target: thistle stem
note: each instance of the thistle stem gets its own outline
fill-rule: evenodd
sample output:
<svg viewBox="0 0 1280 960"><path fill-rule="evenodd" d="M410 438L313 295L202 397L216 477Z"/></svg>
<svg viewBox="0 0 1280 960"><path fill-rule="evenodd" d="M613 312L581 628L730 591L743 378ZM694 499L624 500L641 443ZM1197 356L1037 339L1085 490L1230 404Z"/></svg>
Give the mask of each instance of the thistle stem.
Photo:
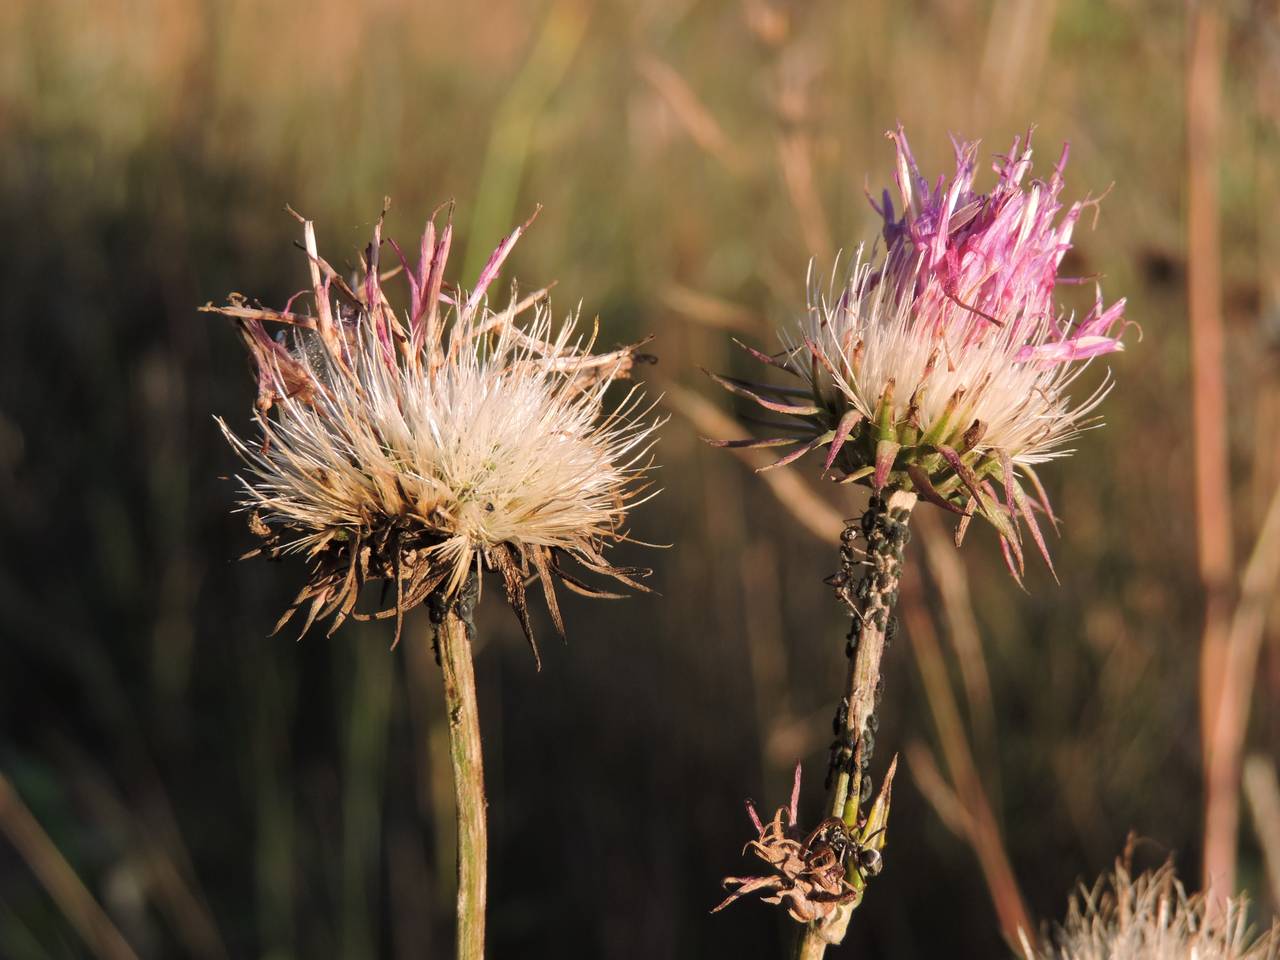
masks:
<svg viewBox="0 0 1280 960"><path fill-rule="evenodd" d="M487 863L487 834L482 752L473 658L475 588L473 579L455 601L436 620L436 641L443 678L455 791L457 830L457 938L456 955L459 960L484 960Z"/></svg>
<svg viewBox="0 0 1280 960"><path fill-rule="evenodd" d="M909 517L917 499L916 494L895 489L885 498L874 496L858 525L848 525L842 538L842 569L836 580L837 594L853 613L848 651L850 662L845 695L841 698L833 725L838 739L832 762L828 813L852 827L858 826L861 805L871 792L866 772L873 751L877 709L882 689L880 664L887 644L902 571ZM844 906L822 921L807 924L797 951L798 960L821 960L828 946L842 942L859 899ZM854 572L861 562L852 549L859 533L866 541L865 571L854 587Z"/></svg>
<svg viewBox="0 0 1280 960"><path fill-rule="evenodd" d="M814 928L817 924L809 924L805 929L801 937L796 955L797 960L823 960L827 947L834 944ZM843 916L844 929L846 929L853 910L839 912L833 916L837 918ZM840 934L843 939L843 929Z"/></svg>

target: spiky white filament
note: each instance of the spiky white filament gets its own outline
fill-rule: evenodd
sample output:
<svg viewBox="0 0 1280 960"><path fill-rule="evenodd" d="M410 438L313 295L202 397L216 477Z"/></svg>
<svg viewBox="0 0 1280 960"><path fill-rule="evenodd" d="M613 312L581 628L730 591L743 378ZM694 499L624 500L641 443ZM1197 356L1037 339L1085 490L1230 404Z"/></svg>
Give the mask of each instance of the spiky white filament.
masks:
<svg viewBox="0 0 1280 960"><path fill-rule="evenodd" d="M1037 949L1023 939L1025 960L1274 960L1280 953L1280 928L1260 937L1250 937L1247 919L1247 903L1241 899L1228 900L1219 911L1211 912L1202 897L1187 895L1169 865L1153 873L1133 878L1121 867L1073 899L1066 921L1058 931L1053 944Z"/></svg>
<svg viewBox="0 0 1280 960"><path fill-rule="evenodd" d="M603 396L622 360L602 369L575 333L574 317L553 333L550 313L541 307L523 331L516 327L512 307L506 316L484 311L454 325L446 361L435 369L389 357L369 324L362 322L344 358L353 375L339 369L337 360L298 334L293 351L319 388L311 401L293 396L278 403L276 416L262 423L264 444L245 443L223 423L222 429L251 469L242 480L244 508L257 510L268 524L300 533L287 549L309 552L340 536L399 519L409 528L433 532L442 539L431 548L441 564L450 564L449 590L455 589L484 552L497 544L561 548L599 565L604 541L619 538L626 512L641 489L635 482L645 471L656 422L645 422L644 394L633 388L613 412L603 414Z"/></svg>
<svg viewBox="0 0 1280 960"><path fill-rule="evenodd" d="M1036 464L1071 452L1063 447L1090 424L1089 417L1110 389L1108 378L1087 399L1074 405L1066 392L1089 361L1070 363L1017 360L1019 353L1049 340L1055 333L1048 320L1034 325L1009 321L1000 326L955 303L946 318L920 315L912 299L886 285L859 248L841 286L834 269L830 286L824 291L809 272L809 305L799 333L820 351L836 375L834 379L822 364L796 364L811 380L815 394L830 403L841 397L869 419L892 383L895 422L905 419L914 405L916 421L926 435L946 416L948 433L979 421L986 427L976 450L1004 450L1015 463ZM793 340L788 344L797 357L808 357L808 347ZM947 408L959 391L960 402L948 415Z"/></svg>

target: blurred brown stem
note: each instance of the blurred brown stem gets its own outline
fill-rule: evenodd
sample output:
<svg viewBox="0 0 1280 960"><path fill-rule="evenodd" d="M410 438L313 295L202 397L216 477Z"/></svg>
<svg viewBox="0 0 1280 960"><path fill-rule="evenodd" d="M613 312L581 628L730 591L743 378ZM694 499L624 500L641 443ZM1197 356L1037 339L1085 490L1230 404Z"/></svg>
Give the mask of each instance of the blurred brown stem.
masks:
<svg viewBox="0 0 1280 960"><path fill-rule="evenodd" d="M1280 781L1277 776L1275 759L1257 753L1245 760L1243 778L1245 792L1253 817L1255 829L1263 854L1273 905L1280 905Z"/></svg>
<svg viewBox="0 0 1280 960"><path fill-rule="evenodd" d="M762 773L784 768L787 759L794 764L796 722L788 699L788 665L779 608L779 571L774 545L768 541L762 540L746 545L740 564L745 623L745 638L756 709L757 724L760 730Z"/></svg>
<svg viewBox="0 0 1280 960"><path fill-rule="evenodd" d="M665 62L646 54L637 59L636 66L639 73L662 99L696 145L720 162L727 172L736 177L745 175L748 166L746 158L731 141L713 115L678 71Z"/></svg>
<svg viewBox="0 0 1280 960"><path fill-rule="evenodd" d="M777 499L799 523L824 543L832 543L838 538L843 525L840 514L803 482L795 472L787 470L773 470L760 475ZM741 429L738 423L703 397L668 380L662 387L668 400L704 437L728 436ZM773 459L767 452L738 448L730 451L747 465L758 470Z"/></svg>
<svg viewBox="0 0 1280 960"><path fill-rule="evenodd" d="M795 126L779 135L778 148L779 162L792 204L799 220L806 248L817 261L824 263L832 262L835 256L830 229L827 223L813 167L813 145L811 135Z"/></svg>
<svg viewBox="0 0 1280 960"><path fill-rule="evenodd" d="M58 739L58 750L69 755L78 789L102 829L128 836L147 879L146 889L166 916L187 957L223 960L229 956L211 912L196 884L180 834L167 823L165 799L154 790L144 803L131 803L118 793L111 781L83 751L70 742Z"/></svg>
<svg viewBox="0 0 1280 960"><path fill-rule="evenodd" d="M934 628L917 593L909 593L902 604L905 631L910 639L953 787L947 784L924 746L912 749L908 755L913 775L947 826L967 840L979 860L1006 941L1012 946L1018 943L1020 934L1033 938L1035 933L1003 843L1001 832L966 738L964 725Z"/></svg>
<svg viewBox="0 0 1280 960"><path fill-rule="evenodd" d="M1243 749L1257 665L1267 615L1280 574L1280 489L1273 496L1261 531L1243 573L1240 599L1229 625L1221 666L1216 710L1206 757L1206 785L1205 888L1218 889L1225 897L1233 892L1238 831Z"/></svg>
<svg viewBox="0 0 1280 960"><path fill-rule="evenodd" d="M1206 813L1203 886L1212 903L1232 894L1235 875L1235 831L1221 815L1223 801L1213 776L1212 744L1223 690L1232 572L1231 507L1227 455L1227 412L1223 363L1224 341L1221 311L1221 260L1218 192L1223 20L1215 3L1192 1L1189 6L1190 43L1186 96L1188 184L1187 204L1188 280L1198 562L1206 603L1200 667L1200 690L1202 757L1205 774Z"/></svg>
<svg viewBox="0 0 1280 960"><path fill-rule="evenodd" d="M436 637L442 671L453 767L456 806L458 883L457 904L457 957L461 960L484 960L487 856L486 803L484 789L482 751L472 651L474 589L472 585L447 610L437 628Z"/></svg>
<svg viewBox="0 0 1280 960"><path fill-rule="evenodd" d="M994 809L999 810L1000 785L994 702L979 628L977 623L968 576L952 537L945 529L937 511L924 510L913 524L920 536L929 573L937 592L946 626L945 634L953 647L960 670L974 742L984 780L990 786ZM919 614L928 616L921 606Z"/></svg>
<svg viewBox="0 0 1280 960"><path fill-rule="evenodd" d="M137 960L137 956L46 833L4 775L0 773L0 828L54 901L96 956L113 960Z"/></svg>

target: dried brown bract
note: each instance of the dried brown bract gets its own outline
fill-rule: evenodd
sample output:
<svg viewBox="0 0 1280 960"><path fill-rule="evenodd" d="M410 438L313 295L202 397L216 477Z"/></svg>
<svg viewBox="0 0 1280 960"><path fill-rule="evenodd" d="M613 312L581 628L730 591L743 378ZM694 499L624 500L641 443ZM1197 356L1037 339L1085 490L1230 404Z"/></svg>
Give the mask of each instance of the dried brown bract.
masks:
<svg viewBox="0 0 1280 960"><path fill-rule="evenodd" d="M789 805L777 809L772 819L763 823L751 801L745 805L758 835L744 848L769 865L771 873L749 877L726 877L722 884L732 892L711 911L715 913L750 893L760 893L762 902L784 906L795 921L805 923L827 919L841 906L861 900L867 880L880 872L891 786L896 763L896 758L888 773L880 795L869 815L853 828L837 817L827 818L807 832L798 826L798 806L802 769L797 763Z"/></svg>

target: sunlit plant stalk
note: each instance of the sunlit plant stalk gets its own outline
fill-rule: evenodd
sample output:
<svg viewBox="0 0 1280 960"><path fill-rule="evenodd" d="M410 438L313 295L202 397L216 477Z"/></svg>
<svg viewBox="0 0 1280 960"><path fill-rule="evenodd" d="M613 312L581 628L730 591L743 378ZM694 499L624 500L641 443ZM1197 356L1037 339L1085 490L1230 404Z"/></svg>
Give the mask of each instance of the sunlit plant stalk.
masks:
<svg viewBox="0 0 1280 960"><path fill-rule="evenodd" d="M1055 299L1056 276L1074 227L1091 199L1063 208L1060 197L1066 149L1048 179L1026 181L1031 168L1030 136L996 161L997 184L989 195L973 191L978 144L955 142L956 174L932 185L920 174L901 128L888 134L896 146L899 214L888 189L874 205L884 219L882 255L858 253L844 275L824 289L809 278L809 308L799 330L783 332L785 349L773 356L745 347L754 358L798 381L784 386L712 375L726 389L785 419L765 438L710 442L725 447L791 447L770 469L787 465L815 450L826 450L822 473L843 484L859 483L873 490L868 509L842 536L840 568L829 581L853 617L846 652L851 662L846 690L836 709L826 819L807 834L797 826L795 801L766 826L751 809L758 836L750 848L773 869L766 877L728 878L729 902L755 890L805 924L798 956L812 960L843 940L852 913L881 865L896 757L870 810L870 773L882 684L879 662L896 626L893 616L912 508L919 499L958 515L957 546L975 515L995 528L1009 571L1020 583L1025 571L1023 529L1053 570L1037 513L1057 525L1035 466L1071 452L1064 445L1098 421L1091 415L1109 390L1109 380L1079 404L1067 392L1090 358L1123 349L1114 329L1122 324L1123 301L1105 306L1100 290L1082 319L1062 314Z"/></svg>
<svg viewBox="0 0 1280 960"><path fill-rule="evenodd" d="M878 721L876 710L883 692L881 661L896 623L894 614L905 556L910 514L918 499L914 493L896 488L885 497L873 496L859 523L847 525L842 537L841 568L834 578L838 596L852 614L846 653L850 661L844 696L839 702L833 724L835 739L829 775L829 817L838 818L855 833L861 846L878 854L884 845L896 758L892 761L877 802L884 809L884 819L863 816L862 809L871 794L872 780L869 771ZM854 909L860 904L866 882L878 872L879 859L872 859L873 868L852 871L847 877L858 895L840 906L820 924L811 924L800 939L799 958L822 957L828 944L841 943ZM859 535L867 544L861 561L853 544Z"/></svg>
<svg viewBox="0 0 1280 960"><path fill-rule="evenodd" d="M451 605L433 605L432 614L438 658L441 666L456 803L458 893L456 898L458 957L483 957L487 895L487 835L482 746L473 660L474 617L477 592L475 579L471 578Z"/></svg>
<svg viewBox="0 0 1280 960"><path fill-rule="evenodd" d="M618 597L592 588L565 567L569 561L638 590L647 570L614 566L603 556L607 546L626 540L625 520L645 488L654 423L641 393L633 388L615 409L605 410L604 394L614 380L628 378L638 358L635 346L594 354L595 337L575 334L576 317L554 326L543 289L494 311L485 295L527 224L513 231L492 254L470 292L443 279L453 228L427 222L416 265L389 239L399 266L383 271L382 217L363 256L362 272L348 283L318 255L312 223L300 218L310 270L313 313L296 311L297 293L282 310L268 310L233 294L226 306L204 308L234 318L256 366L258 439L248 443L218 421L248 469L239 479L251 531L264 541L254 552L277 558L301 554L309 562L309 578L277 625L277 630L305 605L304 633L318 619L331 618L330 636L345 619L395 619L395 647L406 611L425 602L432 613L445 693L458 820L458 957L479 960L484 955L487 845L482 750L473 660L474 614L484 570L496 571L537 660L525 586L536 579L558 631L564 633L555 585L592 597ZM402 316L392 307L381 284L399 272L407 279L409 304ZM364 586L382 583L380 610L356 611ZM292 336L270 337L265 322L289 325Z"/></svg>

